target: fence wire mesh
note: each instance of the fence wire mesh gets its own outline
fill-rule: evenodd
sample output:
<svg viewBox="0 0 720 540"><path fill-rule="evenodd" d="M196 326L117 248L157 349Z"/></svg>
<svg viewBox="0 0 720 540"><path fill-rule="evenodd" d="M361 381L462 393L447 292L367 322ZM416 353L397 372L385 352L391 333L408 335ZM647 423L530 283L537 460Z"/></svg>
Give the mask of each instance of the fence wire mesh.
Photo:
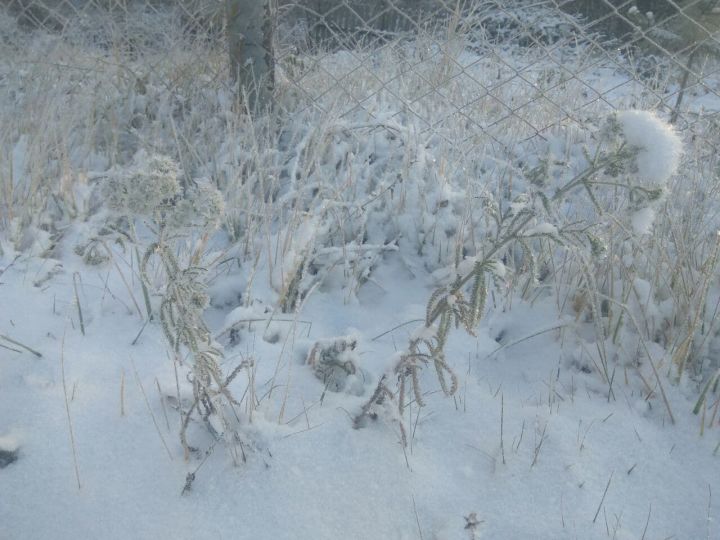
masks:
<svg viewBox="0 0 720 540"><path fill-rule="evenodd" d="M367 119L390 128L411 118L425 135L439 137L470 152L480 136L500 144L538 136L568 121L580 124L605 111L630 107L658 109L682 130L692 129L699 117L713 118L718 112L720 2L703 0L468 0L457 2L450 0L306 0L299 2L280 0L268 5L267 21L250 21L273 33L265 52L272 57L273 105L298 112L309 107L358 122ZM0 10L0 45L5 66L3 78L26 77L28 86L59 73L73 73L76 91L102 100L114 79L117 91L145 96L139 101L165 103L182 111L193 95L221 91L231 95L241 93L232 72L248 60L229 54L228 42L236 28L228 22L230 13L248 3L234 0L6 0ZM137 136L152 113L149 106L127 111L128 136Z"/></svg>

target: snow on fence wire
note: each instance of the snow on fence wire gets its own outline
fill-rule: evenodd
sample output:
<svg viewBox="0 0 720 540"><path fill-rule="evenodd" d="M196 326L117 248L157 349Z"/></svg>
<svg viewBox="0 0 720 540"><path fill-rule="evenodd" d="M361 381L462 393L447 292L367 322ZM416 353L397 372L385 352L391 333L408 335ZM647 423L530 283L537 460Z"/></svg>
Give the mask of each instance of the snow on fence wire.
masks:
<svg viewBox="0 0 720 540"><path fill-rule="evenodd" d="M720 2L702 0L268 0L5 0L0 8L0 40L18 49L40 47L44 54L35 62L47 62L47 69L78 70L77 85L84 85L83 70L116 72L118 78L134 77L136 90L142 94L153 71L164 75L158 92L179 93L181 88L238 90L252 102L270 100L278 107L304 105L335 111L359 121L363 117L388 124L412 118L422 130L470 148L479 132L504 145L521 130L526 137L539 136L561 123L582 123L600 111L632 107L658 109L681 129L690 129L699 115L712 116L717 112ZM462 123L463 129L444 130L451 123ZM392 114L380 103L393 101ZM18 70L27 57L18 53Z"/></svg>

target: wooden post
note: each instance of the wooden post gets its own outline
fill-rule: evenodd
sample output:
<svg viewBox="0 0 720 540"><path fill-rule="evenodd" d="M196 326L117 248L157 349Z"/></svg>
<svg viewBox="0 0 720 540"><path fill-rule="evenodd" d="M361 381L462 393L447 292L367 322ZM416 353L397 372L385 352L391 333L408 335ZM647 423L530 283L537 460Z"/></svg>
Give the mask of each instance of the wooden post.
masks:
<svg viewBox="0 0 720 540"><path fill-rule="evenodd" d="M253 113L262 111L272 105L272 92L274 83L273 24L272 0L226 0L226 11L227 35L232 76L241 97L247 96L246 107Z"/></svg>

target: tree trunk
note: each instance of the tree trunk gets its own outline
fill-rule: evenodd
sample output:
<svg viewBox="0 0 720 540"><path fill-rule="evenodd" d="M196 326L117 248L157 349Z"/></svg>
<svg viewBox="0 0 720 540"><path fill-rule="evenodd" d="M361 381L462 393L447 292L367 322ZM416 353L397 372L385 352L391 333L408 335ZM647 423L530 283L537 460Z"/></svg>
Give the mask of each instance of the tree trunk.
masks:
<svg viewBox="0 0 720 540"><path fill-rule="evenodd" d="M226 0L227 34L232 78L241 96L247 98L246 107L252 112L259 112L271 106L274 81L274 60L272 44L273 22L271 4L273 0Z"/></svg>

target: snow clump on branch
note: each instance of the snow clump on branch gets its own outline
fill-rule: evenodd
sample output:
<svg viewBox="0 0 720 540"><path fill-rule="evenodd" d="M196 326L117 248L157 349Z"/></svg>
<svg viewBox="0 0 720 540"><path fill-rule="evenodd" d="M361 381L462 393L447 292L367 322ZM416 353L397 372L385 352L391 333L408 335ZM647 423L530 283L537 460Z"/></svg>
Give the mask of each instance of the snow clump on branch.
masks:
<svg viewBox="0 0 720 540"><path fill-rule="evenodd" d="M658 185L664 185L677 170L679 165L682 152L682 142L671 126L649 111L628 110L617 113L617 119L621 127L622 132L627 143L639 149L636 159L637 172L641 180Z"/></svg>

